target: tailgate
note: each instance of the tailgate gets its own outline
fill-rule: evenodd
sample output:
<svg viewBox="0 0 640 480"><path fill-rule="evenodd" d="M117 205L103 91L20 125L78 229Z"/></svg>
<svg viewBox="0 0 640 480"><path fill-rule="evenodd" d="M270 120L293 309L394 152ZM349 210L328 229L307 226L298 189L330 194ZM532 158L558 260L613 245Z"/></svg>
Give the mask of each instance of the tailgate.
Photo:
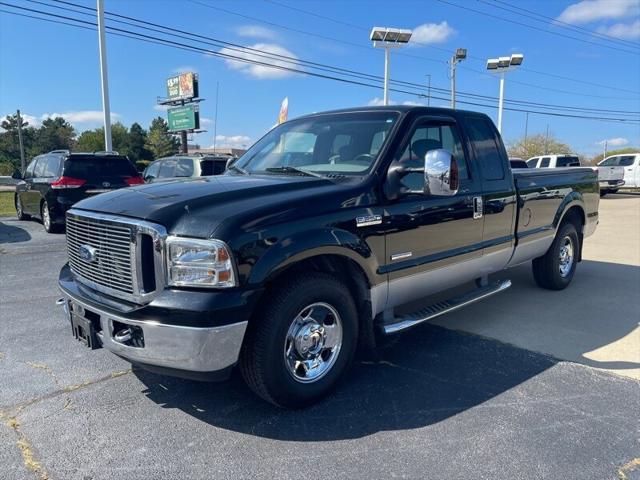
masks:
<svg viewBox="0 0 640 480"><path fill-rule="evenodd" d="M624 168L617 166L602 166L598 168L598 177L599 181L622 180L624 176Z"/></svg>

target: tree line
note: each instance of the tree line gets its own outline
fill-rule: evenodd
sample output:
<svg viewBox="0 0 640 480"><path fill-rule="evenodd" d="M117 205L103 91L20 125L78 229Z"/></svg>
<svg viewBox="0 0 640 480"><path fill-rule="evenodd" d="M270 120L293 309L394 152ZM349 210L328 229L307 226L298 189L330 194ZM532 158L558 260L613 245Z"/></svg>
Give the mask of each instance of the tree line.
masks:
<svg viewBox="0 0 640 480"><path fill-rule="evenodd" d="M104 127L84 131L78 135L73 126L62 117L46 118L39 127L32 126L22 118L21 120L23 142L27 164L34 156L54 150L61 149L80 152L105 151ZM134 123L128 128L119 122L112 124L112 148L120 154L128 156L141 169L152 160L178 153L180 143L178 139L169 134L167 122L161 117L153 119L147 131L139 123ZM18 133L18 115L9 115L0 124L3 130L0 134L0 175L9 175L20 167L20 151Z"/></svg>

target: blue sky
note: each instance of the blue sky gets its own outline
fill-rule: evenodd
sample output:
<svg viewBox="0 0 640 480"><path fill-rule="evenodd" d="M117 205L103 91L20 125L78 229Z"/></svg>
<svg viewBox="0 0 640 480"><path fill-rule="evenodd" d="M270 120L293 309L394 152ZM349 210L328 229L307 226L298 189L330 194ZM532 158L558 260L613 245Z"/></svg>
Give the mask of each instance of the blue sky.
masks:
<svg viewBox="0 0 640 480"><path fill-rule="evenodd" d="M383 51L371 48L367 30L374 25L414 29L414 36L421 42L392 53L391 78L426 86L430 74L433 88L449 88L447 60L456 47L466 47L470 57L458 66L457 85L459 91L498 97L498 79L485 73L484 59L519 52L525 55L523 67L507 75L505 98L548 104L640 112L640 3L636 0L543 0L533 1L505 0L359 1L227 0L105 0L105 10L167 26L283 55L378 75L383 73ZM373 81L380 88L369 88L229 61L198 53L107 35L107 50L112 113L127 126L136 120L146 128L153 117L166 114L155 107L156 97L164 94L164 80L176 71L191 70L198 72L200 81L202 127L208 130L194 140L203 146L213 145L216 82L219 83L218 145L250 145L275 123L282 98L289 97L289 118L316 111L377 103L382 97L381 82ZM0 117L20 108L33 124L51 114L64 114L79 131L100 126L101 105L96 32L0 13ZM577 152L590 155L601 152L600 141L607 139L615 146L640 146L640 126L635 125L529 114L528 134L542 133L547 129L560 139L572 145ZM505 111L503 132L507 141L524 135L526 113ZM603 47L603 39L568 31L567 25L624 39L627 43L608 44L625 51ZM14 5L92 20L88 17L22 0L5 0ZM535 21L513 12L530 14L520 8L566 23L554 25ZM391 92L392 102L427 102L424 98L409 94ZM459 108L484 111L496 121L496 109L459 104ZM513 21L529 24L558 35L528 28ZM431 99L431 106L449 105L445 100ZM93 8L95 1L71 0ZM573 40L559 35L574 36L593 43ZM447 93L432 91L433 96L448 97ZM219 52L219 47L196 44ZM20 12L2 5L0 10ZM122 29L131 27L107 22ZM489 15L510 19L505 22ZM481 102L496 105L491 99Z"/></svg>

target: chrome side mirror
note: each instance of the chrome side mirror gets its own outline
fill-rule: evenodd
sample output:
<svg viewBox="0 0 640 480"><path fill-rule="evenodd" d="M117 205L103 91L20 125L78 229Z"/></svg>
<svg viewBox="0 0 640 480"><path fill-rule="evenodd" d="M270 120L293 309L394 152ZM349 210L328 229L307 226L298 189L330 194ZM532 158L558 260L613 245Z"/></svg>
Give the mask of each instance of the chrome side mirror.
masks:
<svg viewBox="0 0 640 480"><path fill-rule="evenodd" d="M429 150L425 156L424 181L424 192L426 195L441 196L452 196L457 193L459 186L458 166L453 154L443 149Z"/></svg>

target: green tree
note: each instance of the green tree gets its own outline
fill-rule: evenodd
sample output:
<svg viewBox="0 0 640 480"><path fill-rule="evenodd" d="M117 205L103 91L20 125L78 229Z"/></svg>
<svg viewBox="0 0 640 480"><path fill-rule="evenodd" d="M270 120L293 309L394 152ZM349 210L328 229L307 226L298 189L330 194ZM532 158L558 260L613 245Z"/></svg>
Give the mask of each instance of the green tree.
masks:
<svg viewBox="0 0 640 480"><path fill-rule="evenodd" d="M81 152L91 152L104 150L104 132L103 128L97 128L93 130L87 130L81 133L76 142L75 150Z"/></svg>
<svg viewBox="0 0 640 480"><path fill-rule="evenodd" d="M133 123L129 130L129 151L130 159L135 162L152 158L152 154L145 146L147 142L147 132L137 123Z"/></svg>
<svg viewBox="0 0 640 480"><path fill-rule="evenodd" d="M640 148L636 147L626 147L624 148L615 150L607 151L607 157L614 155L621 155L625 154L636 153L640 151ZM589 160L589 164L594 165L603 160L604 156L604 151Z"/></svg>
<svg viewBox="0 0 640 480"><path fill-rule="evenodd" d="M17 115L9 115L0 123L0 127L5 131L0 131L0 163L7 164L11 164L11 169L20 168L20 155L18 133L17 124ZM22 127L23 141L25 152L30 152L33 148L34 143L37 130L31 126L22 117Z"/></svg>
<svg viewBox="0 0 640 480"><path fill-rule="evenodd" d="M41 127L37 131L34 145L31 154L34 155L59 149L65 149L70 150L74 147L75 130L71 124L61 117L56 117L44 120Z"/></svg>
<svg viewBox="0 0 640 480"><path fill-rule="evenodd" d="M539 156L545 154L554 154L571 153L572 149L569 145L561 142L552 135L547 136L544 134L536 134L525 138L523 137L515 141L508 143L507 150L510 157L516 157L526 160L532 157Z"/></svg>
<svg viewBox="0 0 640 480"><path fill-rule="evenodd" d="M146 148L153 154L154 158L158 158L171 155L177 152L179 144L178 140L169 134L167 122L161 117L157 117L152 122L147 137Z"/></svg>
<svg viewBox="0 0 640 480"><path fill-rule="evenodd" d="M100 127L93 130L84 131L78 138L76 144L76 150L86 152L105 151L104 132L104 128ZM123 155L127 155L131 159L135 161L132 157L129 131L122 123L117 122L112 125L111 131L112 139L112 149Z"/></svg>

